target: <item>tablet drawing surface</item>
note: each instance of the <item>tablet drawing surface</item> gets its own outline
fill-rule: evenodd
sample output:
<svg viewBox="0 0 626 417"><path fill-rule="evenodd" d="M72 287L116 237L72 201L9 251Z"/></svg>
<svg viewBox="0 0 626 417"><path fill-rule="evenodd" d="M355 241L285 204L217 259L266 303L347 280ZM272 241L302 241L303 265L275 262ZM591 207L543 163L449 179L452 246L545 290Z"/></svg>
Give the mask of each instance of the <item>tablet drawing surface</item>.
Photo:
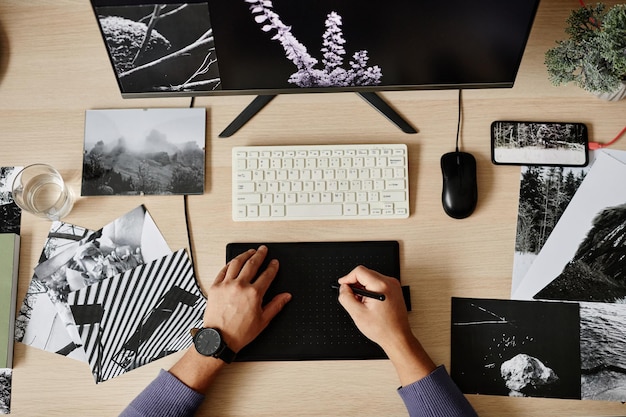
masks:
<svg viewBox="0 0 626 417"><path fill-rule="evenodd" d="M293 298L263 332L237 355L237 361L268 360L320 360L343 359L382 359L387 357L380 347L362 335L338 301L338 292L330 286L358 265L362 265L399 279L399 246L397 241L368 241L364 242L309 242L287 243L264 243L269 249L262 271L271 259L278 259L280 263L279 271L265 297L265 303L280 292L290 292ZM256 248L262 243L231 243L227 245L226 255L227 261L251 248Z"/></svg>

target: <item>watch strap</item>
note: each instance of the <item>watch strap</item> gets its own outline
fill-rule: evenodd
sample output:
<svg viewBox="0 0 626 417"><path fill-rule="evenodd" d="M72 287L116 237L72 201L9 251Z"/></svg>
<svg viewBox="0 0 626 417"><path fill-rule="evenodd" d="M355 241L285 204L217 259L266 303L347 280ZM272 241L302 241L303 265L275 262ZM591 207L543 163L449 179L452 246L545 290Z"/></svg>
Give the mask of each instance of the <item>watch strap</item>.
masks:
<svg viewBox="0 0 626 417"><path fill-rule="evenodd" d="M234 361L234 360L236 356L236 352L235 352L231 349L224 343L223 345L223 349L215 354L215 357L220 359L224 361L225 363L229 364Z"/></svg>

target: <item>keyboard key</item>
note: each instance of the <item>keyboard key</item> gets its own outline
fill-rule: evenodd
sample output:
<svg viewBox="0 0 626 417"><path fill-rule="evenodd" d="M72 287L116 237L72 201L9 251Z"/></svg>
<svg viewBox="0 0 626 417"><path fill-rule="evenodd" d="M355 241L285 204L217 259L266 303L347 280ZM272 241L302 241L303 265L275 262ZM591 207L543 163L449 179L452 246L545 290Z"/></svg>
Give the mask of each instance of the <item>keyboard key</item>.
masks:
<svg viewBox="0 0 626 417"><path fill-rule="evenodd" d="M394 192L386 191L381 193L380 194L380 200L384 202L397 202L404 201L405 199L405 195L403 191L399 192Z"/></svg>
<svg viewBox="0 0 626 417"><path fill-rule="evenodd" d="M341 216L343 213L343 209L341 205L331 204L318 204L314 205L305 204L299 205L287 206L287 215L290 217L316 217L337 216Z"/></svg>
<svg viewBox="0 0 626 417"><path fill-rule="evenodd" d="M238 194L237 199L237 203L242 204L259 204L261 201L261 196L258 194Z"/></svg>

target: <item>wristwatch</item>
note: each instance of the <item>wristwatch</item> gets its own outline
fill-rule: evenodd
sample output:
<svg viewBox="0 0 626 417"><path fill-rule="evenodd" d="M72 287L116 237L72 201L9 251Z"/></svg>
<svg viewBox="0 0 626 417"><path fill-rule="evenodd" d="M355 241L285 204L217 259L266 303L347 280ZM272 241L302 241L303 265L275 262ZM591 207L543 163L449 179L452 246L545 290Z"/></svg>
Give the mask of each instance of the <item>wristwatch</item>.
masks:
<svg viewBox="0 0 626 417"><path fill-rule="evenodd" d="M222 360L226 363L230 363L235 359L236 353L226 345L219 330L215 328L192 328L190 332L193 338L193 342L197 352L205 356L211 356Z"/></svg>

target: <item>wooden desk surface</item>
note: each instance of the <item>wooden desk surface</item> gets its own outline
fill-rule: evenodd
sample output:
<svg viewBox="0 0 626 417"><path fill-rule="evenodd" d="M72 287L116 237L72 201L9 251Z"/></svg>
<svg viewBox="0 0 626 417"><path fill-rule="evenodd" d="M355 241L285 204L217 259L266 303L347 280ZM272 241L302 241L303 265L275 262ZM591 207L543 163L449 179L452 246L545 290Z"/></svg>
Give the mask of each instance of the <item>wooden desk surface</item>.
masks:
<svg viewBox="0 0 626 417"><path fill-rule="evenodd" d="M450 365L450 297L509 298L518 200L519 167L496 167L490 163L489 123L497 119L576 121L588 123L592 140L606 142L617 134L626 120L626 102L606 103L573 86L555 88L549 84L543 62L544 52L562 37L565 19L578 2L573 0L546 0L541 4L514 89L464 91L462 148L477 156L480 200L475 214L464 220L453 220L443 213L440 202L441 180L439 157L454 148L457 114L457 91L386 92L383 96L420 130L418 135L404 135L354 94L282 95L231 139L219 139L217 135L253 97L225 97L197 98L195 106L207 108L208 120L206 194L189 198L191 228L199 278L203 287L207 289L224 260L226 243L241 240L292 241L392 239L401 241L402 280L411 286L414 309L410 316L412 327L436 362ZM0 4L0 167L45 162L58 167L78 195L80 184L85 109L189 106L189 98L123 100L120 95L88 0L3 0ZM233 145L319 143L394 142L408 143L410 157L411 217L404 221L284 222L277 228L275 223L234 223L231 219L231 185L230 150ZM229 367L211 390L199 416L274 416L278 414L309 416L401 416L407 414L396 390L399 382L389 361L236 363ZM180 355L176 354L96 386L86 364L18 344L15 348L12 412L17 416L115 416L152 380L160 368L169 368ZM97 229L140 204L145 204L174 250L187 246L182 197L80 197L67 222ZM480 416L532 416L618 415L626 412L621 403L486 396L468 396ZM50 224L24 213L18 303L21 303ZM626 149L626 137L614 147Z"/></svg>

